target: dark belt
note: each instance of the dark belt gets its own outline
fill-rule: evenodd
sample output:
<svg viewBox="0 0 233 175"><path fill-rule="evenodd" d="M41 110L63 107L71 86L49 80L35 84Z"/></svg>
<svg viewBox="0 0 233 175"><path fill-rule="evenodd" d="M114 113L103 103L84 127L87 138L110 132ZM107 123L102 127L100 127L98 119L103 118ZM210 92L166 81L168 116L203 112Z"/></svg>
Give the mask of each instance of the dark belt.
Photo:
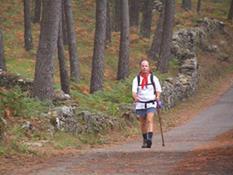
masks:
<svg viewBox="0 0 233 175"><path fill-rule="evenodd" d="M147 109L147 104L150 103L155 104L155 101L157 100L151 100L149 101L137 101L140 103L145 103L145 109Z"/></svg>

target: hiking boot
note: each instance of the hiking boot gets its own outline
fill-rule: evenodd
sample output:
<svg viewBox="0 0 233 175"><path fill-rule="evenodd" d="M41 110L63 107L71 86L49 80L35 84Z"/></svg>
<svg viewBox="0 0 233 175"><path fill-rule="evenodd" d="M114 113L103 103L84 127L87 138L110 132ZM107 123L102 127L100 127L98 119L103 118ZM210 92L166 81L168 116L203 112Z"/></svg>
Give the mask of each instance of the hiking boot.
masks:
<svg viewBox="0 0 233 175"><path fill-rule="evenodd" d="M143 144L141 148L148 148L147 141L148 140L143 140Z"/></svg>
<svg viewBox="0 0 233 175"><path fill-rule="evenodd" d="M147 144L146 142L147 147L145 148L151 148L152 144L152 141L151 140L147 140Z"/></svg>

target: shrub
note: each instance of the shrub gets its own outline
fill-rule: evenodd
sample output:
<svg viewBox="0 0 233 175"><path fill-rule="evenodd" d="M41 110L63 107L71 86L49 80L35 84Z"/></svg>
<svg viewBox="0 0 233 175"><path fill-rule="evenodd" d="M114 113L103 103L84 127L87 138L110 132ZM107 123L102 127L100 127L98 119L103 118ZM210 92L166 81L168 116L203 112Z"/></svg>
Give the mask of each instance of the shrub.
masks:
<svg viewBox="0 0 233 175"><path fill-rule="evenodd" d="M8 91L0 92L0 105L1 113L3 116L3 112L7 110L10 111L11 115L15 117L21 116L24 117L30 117L38 115L42 112L47 111L49 106L50 106L48 103L44 102L28 97L27 94L23 93L19 88L16 88Z"/></svg>

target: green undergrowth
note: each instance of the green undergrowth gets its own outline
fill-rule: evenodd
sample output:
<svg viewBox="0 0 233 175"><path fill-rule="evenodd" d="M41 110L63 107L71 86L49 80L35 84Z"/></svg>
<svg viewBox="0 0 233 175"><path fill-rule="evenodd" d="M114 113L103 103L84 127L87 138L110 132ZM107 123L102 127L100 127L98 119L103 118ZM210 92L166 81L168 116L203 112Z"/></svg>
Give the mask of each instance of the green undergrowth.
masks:
<svg viewBox="0 0 233 175"><path fill-rule="evenodd" d="M53 139L52 143L56 149L61 149L70 147L75 148L80 148L82 143L81 142L78 138L73 135L69 133L61 132L56 132Z"/></svg>
<svg viewBox="0 0 233 175"><path fill-rule="evenodd" d="M4 89L0 89L0 155L11 154L36 154L23 142L32 141L36 141L50 138L48 131L47 133L46 129L48 124L42 114L48 112L49 108L53 106L50 102L42 102L36 99L29 97L27 93L23 92L18 88L8 90ZM34 128L31 130L26 127L27 122L30 122Z"/></svg>
<svg viewBox="0 0 233 175"><path fill-rule="evenodd" d="M100 91L94 94L84 94L77 91L72 91L72 95L73 97L77 102L79 106L79 108L84 109L95 112L99 111L104 112L113 116L117 115L119 111L118 105L122 103L130 103L131 101L131 79L128 79L124 81L117 82L114 87L111 88L111 90ZM106 84L111 83L113 82L106 82Z"/></svg>
<svg viewBox="0 0 233 175"><path fill-rule="evenodd" d="M34 98L32 98L28 97L28 94L21 91L20 88L15 88L8 91L0 91L0 97L1 101L0 102L0 107L1 115L3 115L4 110L8 110L12 116L17 117L30 118L32 117L41 115L42 112L46 112L51 104L50 102L42 102Z"/></svg>

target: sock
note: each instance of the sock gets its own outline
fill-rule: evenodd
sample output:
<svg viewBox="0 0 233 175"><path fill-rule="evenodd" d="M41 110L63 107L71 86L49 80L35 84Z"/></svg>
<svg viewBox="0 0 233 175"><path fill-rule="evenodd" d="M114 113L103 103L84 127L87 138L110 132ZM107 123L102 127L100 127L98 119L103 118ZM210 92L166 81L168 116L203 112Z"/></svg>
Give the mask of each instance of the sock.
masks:
<svg viewBox="0 0 233 175"><path fill-rule="evenodd" d="M148 132L147 135L147 139L151 141L152 141L153 133L154 132Z"/></svg>
<svg viewBox="0 0 233 175"><path fill-rule="evenodd" d="M142 136L143 136L143 140L147 140L147 133L143 133Z"/></svg>

